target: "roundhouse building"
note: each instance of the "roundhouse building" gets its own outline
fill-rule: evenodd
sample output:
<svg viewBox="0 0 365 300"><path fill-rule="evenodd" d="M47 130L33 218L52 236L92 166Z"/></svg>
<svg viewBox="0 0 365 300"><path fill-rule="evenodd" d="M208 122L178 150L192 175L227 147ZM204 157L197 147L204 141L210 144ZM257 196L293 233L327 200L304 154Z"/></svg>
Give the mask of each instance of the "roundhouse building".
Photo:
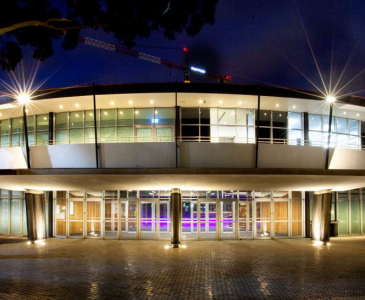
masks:
<svg viewBox="0 0 365 300"><path fill-rule="evenodd" d="M307 237L327 243L329 236L363 234L365 230L365 163L364 140L365 122L365 99L356 97L344 97L330 104L314 92L244 85L159 83L78 87L41 92L23 107L10 98L0 104L0 235L27 235L32 240L50 237L124 239L170 239L176 247L182 240L296 238Z"/></svg>

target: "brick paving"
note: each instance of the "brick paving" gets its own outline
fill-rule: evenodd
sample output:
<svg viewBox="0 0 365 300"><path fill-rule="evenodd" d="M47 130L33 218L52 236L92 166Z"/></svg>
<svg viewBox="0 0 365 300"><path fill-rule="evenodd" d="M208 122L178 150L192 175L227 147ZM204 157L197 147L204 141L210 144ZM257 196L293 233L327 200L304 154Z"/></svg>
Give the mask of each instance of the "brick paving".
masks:
<svg viewBox="0 0 365 300"><path fill-rule="evenodd" d="M48 239L45 245L29 245L25 243L0 244L0 299L190 299L357 299L365 299L365 237L334 238L329 246L314 246L309 239L287 240L210 241L202 241L186 242L187 249L163 249L169 242L157 241L72 240Z"/></svg>

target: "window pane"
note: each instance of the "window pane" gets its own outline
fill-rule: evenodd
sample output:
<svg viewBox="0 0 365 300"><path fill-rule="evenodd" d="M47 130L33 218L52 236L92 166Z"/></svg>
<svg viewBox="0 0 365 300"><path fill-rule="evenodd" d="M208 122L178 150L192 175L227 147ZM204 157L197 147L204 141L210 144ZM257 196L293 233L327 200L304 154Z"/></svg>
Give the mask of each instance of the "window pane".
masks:
<svg viewBox="0 0 365 300"><path fill-rule="evenodd" d="M182 137L185 137L190 140L191 139L198 139L199 137L199 126L182 126L182 134L181 132Z"/></svg>
<svg viewBox="0 0 365 300"><path fill-rule="evenodd" d="M104 142L116 142L116 128L114 127L107 127L105 128L101 128L101 141Z"/></svg>
<svg viewBox="0 0 365 300"><path fill-rule="evenodd" d="M352 135L359 135L359 121L351 120L349 120L349 133Z"/></svg>
<svg viewBox="0 0 365 300"><path fill-rule="evenodd" d="M67 129L68 125L68 113L58 113L56 114L55 123L55 128L58 129Z"/></svg>
<svg viewBox="0 0 365 300"><path fill-rule="evenodd" d="M85 111L85 127L94 127L94 111L92 110L88 110L90 111ZM96 111L96 115L97 127L98 127L100 123L100 115L99 110Z"/></svg>
<svg viewBox="0 0 365 300"><path fill-rule="evenodd" d="M83 129L70 129L70 142L71 144L75 144L84 143L83 133Z"/></svg>
<svg viewBox="0 0 365 300"><path fill-rule="evenodd" d="M245 143L247 143L247 137L248 133L247 131L247 127L237 127L237 137L236 142Z"/></svg>
<svg viewBox="0 0 365 300"><path fill-rule="evenodd" d="M160 128L156 128L157 142L172 142L172 127L162 127Z"/></svg>
<svg viewBox="0 0 365 300"><path fill-rule="evenodd" d="M286 143L287 135L287 130L285 129L275 129L274 127L273 132L273 138L274 142L281 143Z"/></svg>
<svg viewBox="0 0 365 300"><path fill-rule="evenodd" d="M132 142L134 141L133 128L134 127L118 127L117 133L118 135L118 142Z"/></svg>
<svg viewBox="0 0 365 300"><path fill-rule="evenodd" d="M147 125L152 124L154 117L152 108L144 108L140 109L135 109L135 124L138 125Z"/></svg>
<svg viewBox="0 0 365 300"><path fill-rule="evenodd" d="M12 133L19 133L23 131L23 123L22 118L14 118L16 119L12 119Z"/></svg>
<svg viewBox="0 0 365 300"><path fill-rule="evenodd" d="M243 109L237 109L236 111L237 115L236 117L237 125L248 125L253 126L253 110Z"/></svg>
<svg viewBox="0 0 365 300"><path fill-rule="evenodd" d="M95 128L85 128L85 143L95 143ZM97 129L98 140L100 140L100 128Z"/></svg>
<svg viewBox="0 0 365 300"><path fill-rule="evenodd" d="M66 130L57 130L56 133L56 144L67 144L69 143L68 138L68 131Z"/></svg>
<svg viewBox="0 0 365 300"><path fill-rule="evenodd" d="M46 145L48 144L48 131L44 131L40 132L37 132L37 146Z"/></svg>
<svg viewBox="0 0 365 300"><path fill-rule="evenodd" d="M8 135L10 132L10 120L2 120L1 123L2 124L1 129L1 134L4 135Z"/></svg>
<svg viewBox="0 0 365 300"><path fill-rule="evenodd" d="M283 112L273 111L272 113L273 123L273 127L287 127L288 122L287 113L288 112Z"/></svg>
<svg viewBox="0 0 365 300"><path fill-rule="evenodd" d="M155 108L155 119L154 123L156 124L165 125L173 125L174 123L174 114L175 116L174 108Z"/></svg>
<svg viewBox="0 0 365 300"><path fill-rule="evenodd" d="M269 128L259 128L258 132L258 136L260 140L264 141L269 142L271 137L271 129Z"/></svg>
<svg viewBox="0 0 365 300"><path fill-rule="evenodd" d="M359 137L355 136L349 136L349 147L352 148L357 148L355 149L359 148L360 144L360 140Z"/></svg>
<svg viewBox="0 0 365 300"><path fill-rule="evenodd" d="M328 131L329 127L329 117L327 116L322 116L323 131ZM335 118L332 118L331 125L331 132L335 132Z"/></svg>
<svg viewBox="0 0 365 300"><path fill-rule="evenodd" d="M80 111L76 112L71 112L70 115L70 127L73 128L82 128L83 126L83 111Z"/></svg>
<svg viewBox="0 0 365 300"><path fill-rule="evenodd" d="M114 126L116 123L116 115L115 117L116 110L114 109L108 109L106 110L101 110L101 126Z"/></svg>
<svg viewBox="0 0 365 300"><path fill-rule="evenodd" d="M336 118L337 132L338 133L348 133L347 124L347 119L341 118Z"/></svg>
<svg viewBox="0 0 365 300"><path fill-rule="evenodd" d="M203 137L206 139L211 139L209 138L213 135L211 135L211 126L201 126L200 129L200 135L203 139Z"/></svg>
<svg viewBox="0 0 365 300"><path fill-rule="evenodd" d="M346 135L338 134L337 137L337 146L340 147L347 147L348 141L348 136Z"/></svg>
<svg viewBox="0 0 365 300"><path fill-rule="evenodd" d="M49 122L48 123L49 119L48 121L48 115L40 115L36 116L37 118L37 131L40 130L48 130Z"/></svg>
<svg viewBox="0 0 365 300"><path fill-rule="evenodd" d="M21 142L23 135L20 133L16 134L12 134L12 142L11 140L12 147L19 147L21 144Z"/></svg>
<svg viewBox="0 0 365 300"><path fill-rule="evenodd" d="M302 129L302 115L301 113L297 113L289 112L288 116L289 118L289 129Z"/></svg>
<svg viewBox="0 0 365 300"><path fill-rule="evenodd" d="M271 126L271 111L265 110L260 110L260 118L259 125L262 126Z"/></svg>
<svg viewBox="0 0 365 300"><path fill-rule="evenodd" d="M323 131L322 130L322 117L319 115L309 115L309 130Z"/></svg>
<svg viewBox="0 0 365 300"><path fill-rule="evenodd" d="M200 124L217 124L217 108L200 108Z"/></svg>
<svg viewBox="0 0 365 300"><path fill-rule="evenodd" d="M235 120L236 116L235 115L235 109L218 109L218 123L221 125L235 125Z"/></svg>
<svg viewBox="0 0 365 300"><path fill-rule="evenodd" d="M28 132L36 130L35 129L35 116L27 116L27 124Z"/></svg>
<svg viewBox="0 0 365 300"><path fill-rule="evenodd" d="M199 108L181 108L181 114L182 124L199 124Z"/></svg>
<svg viewBox="0 0 365 300"><path fill-rule="evenodd" d="M118 109L118 125L133 125L133 109Z"/></svg>
<svg viewBox="0 0 365 300"><path fill-rule="evenodd" d="M289 144L292 145L301 145L302 139L302 131L300 130L289 130Z"/></svg>
<svg viewBox="0 0 365 300"><path fill-rule="evenodd" d="M309 131L309 142L311 146L321 146L322 134L321 132Z"/></svg>
<svg viewBox="0 0 365 300"><path fill-rule="evenodd" d="M236 136L236 128L233 126L219 126L219 137L232 137L232 138Z"/></svg>

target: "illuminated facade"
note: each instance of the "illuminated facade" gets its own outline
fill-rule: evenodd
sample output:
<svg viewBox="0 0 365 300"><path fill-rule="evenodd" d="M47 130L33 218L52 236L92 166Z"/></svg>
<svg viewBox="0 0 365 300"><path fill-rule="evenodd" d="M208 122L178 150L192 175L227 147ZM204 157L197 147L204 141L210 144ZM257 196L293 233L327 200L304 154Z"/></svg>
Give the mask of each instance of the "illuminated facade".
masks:
<svg viewBox="0 0 365 300"><path fill-rule="evenodd" d="M331 106L320 98L304 93L265 87L213 84L183 84L173 83L86 87L56 90L33 99L26 109L27 130L23 129L25 117L11 99L0 106L0 235L27 235L26 217L33 204L42 201L46 206L35 206L33 214L43 216L32 223L32 230L39 233L44 223L49 236L76 238L154 239L169 239L179 234L179 239L233 239L309 237L324 219L332 235L362 234L365 229L364 221L365 208L362 188L365 184L365 161L363 133L365 129L365 105L362 98L347 97L332 104L331 130L329 124ZM317 201L326 201L326 211L320 209ZM29 151L26 146L27 135Z"/></svg>

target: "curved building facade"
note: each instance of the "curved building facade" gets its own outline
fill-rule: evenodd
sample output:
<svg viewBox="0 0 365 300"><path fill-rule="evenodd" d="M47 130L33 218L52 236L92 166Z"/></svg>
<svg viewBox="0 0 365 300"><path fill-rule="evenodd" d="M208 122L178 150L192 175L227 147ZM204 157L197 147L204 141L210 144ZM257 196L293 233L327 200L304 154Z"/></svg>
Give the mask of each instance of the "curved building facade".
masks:
<svg viewBox="0 0 365 300"><path fill-rule="evenodd" d="M166 83L98 86L42 91L23 109L10 99L0 106L0 234L22 234L37 238L51 236L83 238L154 239L222 239L310 237L326 241L326 235L361 234L365 231L364 216L365 208L362 188L365 184L365 138L365 103L363 98L345 96L331 105L314 92L242 85Z"/></svg>

